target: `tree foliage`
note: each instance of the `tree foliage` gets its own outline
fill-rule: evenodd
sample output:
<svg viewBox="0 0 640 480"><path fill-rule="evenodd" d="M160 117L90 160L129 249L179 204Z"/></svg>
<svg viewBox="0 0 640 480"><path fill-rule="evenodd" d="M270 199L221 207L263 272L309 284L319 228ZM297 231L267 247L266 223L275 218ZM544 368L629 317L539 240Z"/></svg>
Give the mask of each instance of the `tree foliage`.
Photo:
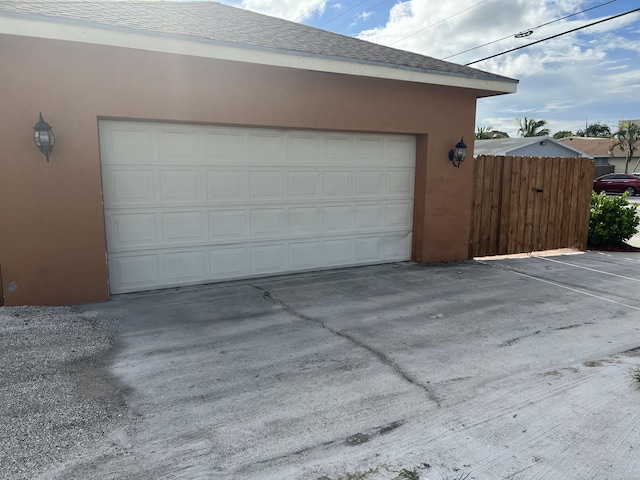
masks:
<svg viewBox="0 0 640 480"><path fill-rule="evenodd" d="M509 138L509 135L505 132L494 130L492 126L478 126L476 131L475 138L479 140L486 139Z"/></svg>
<svg viewBox="0 0 640 480"><path fill-rule="evenodd" d="M640 125L636 123L623 122L619 129L612 136L612 142L609 151L609 155L613 154L613 151L617 148L625 153L625 173L628 173L628 169L629 163L634 154L640 147ZM640 162L640 159L635 165L634 172Z"/></svg>
<svg viewBox="0 0 640 480"><path fill-rule="evenodd" d="M550 134L549 129L545 127L548 121L544 120L540 120L530 119L526 117L522 119L516 119L519 125L518 133L521 137L525 137L546 136Z"/></svg>
<svg viewBox="0 0 640 480"><path fill-rule="evenodd" d="M490 133L493 127L489 126L478 126L476 131L475 138L480 140L483 139L489 139L491 138Z"/></svg>
<svg viewBox="0 0 640 480"><path fill-rule="evenodd" d="M609 197L604 191L599 194L592 192L591 206L590 211L590 220L588 234L588 244L593 245L620 244L632 237L638 230L637 228L640 223L640 219L637 215L637 211L638 205L630 203L627 199L628 194L625 191L624 195Z"/></svg>
<svg viewBox="0 0 640 480"><path fill-rule="evenodd" d="M606 138L610 138L612 135L611 128L607 125L599 123L594 123L587 126L585 130L578 130L577 136L586 137Z"/></svg>
<svg viewBox="0 0 640 480"><path fill-rule="evenodd" d="M575 136L575 135L572 131L568 131L567 130L563 131L559 131L555 133L554 132L553 138L556 139L568 138L569 137Z"/></svg>

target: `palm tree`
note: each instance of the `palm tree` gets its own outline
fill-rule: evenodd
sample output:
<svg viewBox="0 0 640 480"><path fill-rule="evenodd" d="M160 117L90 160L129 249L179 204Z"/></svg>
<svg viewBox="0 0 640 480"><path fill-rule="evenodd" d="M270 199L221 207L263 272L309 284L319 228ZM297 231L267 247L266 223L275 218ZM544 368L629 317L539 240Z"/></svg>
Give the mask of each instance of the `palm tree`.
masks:
<svg viewBox="0 0 640 480"><path fill-rule="evenodd" d="M548 136L550 132L548 128L543 128L547 122L546 120L541 120L529 119L525 116L524 119L516 119L519 124L518 134L523 137Z"/></svg>
<svg viewBox="0 0 640 480"><path fill-rule="evenodd" d="M490 134L493 128L494 127L488 126L477 126L477 129L475 137L477 139L490 139L491 135Z"/></svg>
<svg viewBox="0 0 640 480"><path fill-rule="evenodd" d="M625 152L625 173L628 173L628 169L629 163L634 154L634 152L640 148L640 124L627 122L623 122L617 131L612 135L612 143L609 149L609 154L611 155L616 147ZM634 168L634 172L640 163L639 159Z"/></svg>

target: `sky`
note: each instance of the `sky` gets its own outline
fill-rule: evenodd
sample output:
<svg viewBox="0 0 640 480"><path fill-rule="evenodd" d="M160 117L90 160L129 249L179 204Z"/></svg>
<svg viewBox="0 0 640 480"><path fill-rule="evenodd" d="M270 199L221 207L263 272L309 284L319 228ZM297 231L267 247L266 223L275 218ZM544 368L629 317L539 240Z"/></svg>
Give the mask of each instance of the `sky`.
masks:
<svg viewBox="0 0 640 480"><path fill-rule="evenodd" d="M466 64L639 8L640 0L331 0L217 0L224 3L377 43L461 64ZM471 65L476 68L520 80L517 93L478 100L476 126L507 132L512 137L518 136L518 120L525 117L546 121L551 134L566 130L577 132L588 124L601 123L616 131L619 120L640 119L640 11L638 11Z"/></svg>

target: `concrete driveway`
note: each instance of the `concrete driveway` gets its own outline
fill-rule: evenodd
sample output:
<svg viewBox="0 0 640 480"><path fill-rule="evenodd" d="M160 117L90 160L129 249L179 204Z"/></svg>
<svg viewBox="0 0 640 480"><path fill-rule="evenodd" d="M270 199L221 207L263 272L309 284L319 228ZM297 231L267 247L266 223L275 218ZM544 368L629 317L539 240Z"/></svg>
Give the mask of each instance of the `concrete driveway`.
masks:
<svg viewBox="0 0 640 480"><path fill-rule="evenodd" d="M405 263L349 269L115 297L111 302L81 307L88 314L106 316L119 339L111 370L125 387L130 417L127 427L108 433L103 440L50 474L54 478L309 479L380 479L403 478L438 479L640 479L640 391L634 387L629 372L640 365L640 254L586 252L582 254L509 259L426 266Z"/></svg>

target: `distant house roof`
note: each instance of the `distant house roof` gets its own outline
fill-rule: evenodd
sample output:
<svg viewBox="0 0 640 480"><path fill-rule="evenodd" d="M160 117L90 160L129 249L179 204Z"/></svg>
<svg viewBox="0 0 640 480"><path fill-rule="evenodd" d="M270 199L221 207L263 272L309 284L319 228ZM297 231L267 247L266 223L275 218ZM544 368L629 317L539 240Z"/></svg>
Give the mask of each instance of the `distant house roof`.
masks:
<svg viewBox="0 0 640 480"><path fill-rule="evenodd" d="M563 150L567 152L567 156L586 157L591 157L587 153L571 146L567 145L547 136L540 136L536 137L510 138L475 140L474 145L474 156L485 155L507 156L512 155L526 155L522 153L518 153L518 151L532 151L531 147L543 147L547 145L551 145ZM557 156L554 152L553 156Z"/></svg>
<svg viewBox="0 0 640 480"><path fill-rule="evenodd" d="M516 92L517 80L425 56L376 44L297 23L209 1L154 2L141 0L135 1L4 1L0 2L0 33L91 43L266 64L320 71L394 79L475 89L478 97Z"/></svg>
<svg viewBox="0 0 640 480"><path fill-rule="evenodd" d="M615 151L611 154L609 154L609 149L611 145L611 139L607 138L585 137L574 137L576 136L560 139L561 142L567 145L580 150L594 157L615 157ZM618 156L624 156L624 152L618 150L619 154Z"/></svg>

